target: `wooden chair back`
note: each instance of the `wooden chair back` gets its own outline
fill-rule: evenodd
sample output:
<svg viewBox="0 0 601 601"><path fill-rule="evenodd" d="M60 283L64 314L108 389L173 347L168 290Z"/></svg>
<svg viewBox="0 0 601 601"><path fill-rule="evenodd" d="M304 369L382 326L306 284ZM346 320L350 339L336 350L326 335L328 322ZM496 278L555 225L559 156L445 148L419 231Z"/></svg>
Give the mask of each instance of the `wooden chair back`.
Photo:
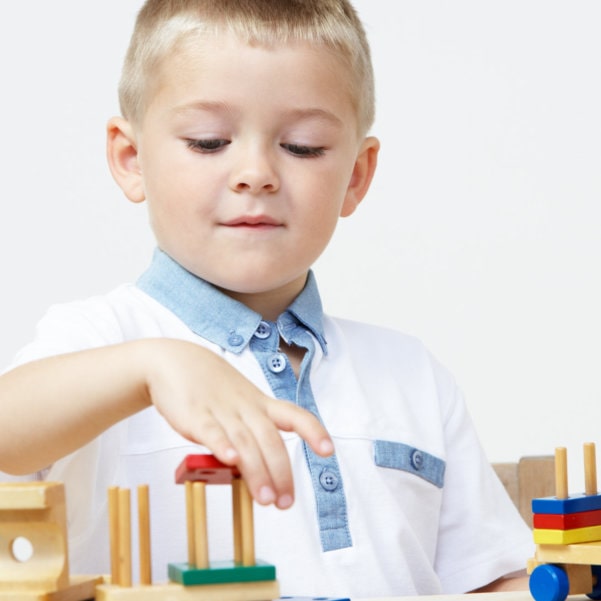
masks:
<svg viewBox="0 0 601 601"><path fill-rule="evenodd" d="M533 498L551 496L555 495L555 468L554 455L538 456L523 457L516 463L494 463L493 467L519 512L528 525L532 528L532 517L531 502Z"/></svg>

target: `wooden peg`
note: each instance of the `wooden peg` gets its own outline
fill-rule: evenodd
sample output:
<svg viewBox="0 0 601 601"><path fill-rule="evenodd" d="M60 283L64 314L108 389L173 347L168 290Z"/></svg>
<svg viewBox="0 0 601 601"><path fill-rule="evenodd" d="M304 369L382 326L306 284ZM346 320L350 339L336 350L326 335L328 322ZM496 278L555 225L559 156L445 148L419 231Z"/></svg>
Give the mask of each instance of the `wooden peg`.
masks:
<svg viewBox="0 0 601 601"><path fill-rule="evenodd" d="M555 495L557 499L568 499L568 487L567 464L567 449L564 447L559 447L555 449Z"/></svg>
<svg viewBox="0 0 601 601"><path fill-rule="evenodd" d="M196 565L195 547L194 524L194 503L192 487L193 482L189 480L185 482L186 518L187 528L188 556L188 563L192 566Z"/></svg>
<svg viewBox="0 0 601 601"><path fill-rule="evenodd" d="M209 568L208 541L207 517L206 504L206 482L193 482L192 488L193 494L194 518L195 561L196 568Z"/></svg>
<svg viewBox="0 0 601 601"><path fill-rule="evenodd" d="M119 546L119 577L120 585L126 587L131 587L132 583L131 544L131 500L130 489L118 489L118 504Z"/></svg>
<svg viewBox="0 0 601 601"><path fill-rule="evenodd" d="M114 486L108 489L108 506L109 528L110 555L111 565L111 584L120 585L119 550L119 514L118 487Z"/></svg>
<svg viewBox="0 0 601 601"><path fill-rule="evenodd" d="M595 443L589 442L584 444L584 460L585 482L585 495L596 495L598 491L597 488L596 459Z"/></svg>
<svg viewBox="0 0 601 601"><path fill-rule="evenodd" d="M242 564L242 527L240 517L240 487L242 480L239 478L235 478L232 482L232 502L233 524L234 563L238 564Z"/></svg>
<svg viewBox="0 0 601 601"><path fill-rule="evenodd" d="M150 527L149 494L149 489L148 485L140 485L137 489L138 511L139 539L140 582L141 585L150 585L152 581L151 558Z"/></svg>
<svg viewBox="0 0 601 601"><path fill-rule="evenodd" d="M245 481L240 479L239 492L239 519L241 535L242 549L242 565L247 566L251 566L255 565L254 534L253 505L253 501Z"/></svg>

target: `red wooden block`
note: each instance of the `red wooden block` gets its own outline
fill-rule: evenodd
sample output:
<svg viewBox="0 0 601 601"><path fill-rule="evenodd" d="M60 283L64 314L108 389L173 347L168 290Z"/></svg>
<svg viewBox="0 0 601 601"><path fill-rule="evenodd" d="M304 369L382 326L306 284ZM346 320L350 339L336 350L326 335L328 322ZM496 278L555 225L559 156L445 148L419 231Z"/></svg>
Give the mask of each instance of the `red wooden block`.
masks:
<svg viewBox="0 0 601 601"><path fill-rule="evenodd" d="M176 469L175 478L176 483L181 484L187 481L198 481L205 482L209 484L230 484L234 478L241 477L237 467L233 466L229 466L219 461L214 455L208 454L187 455Z"/></svg>
<svg viewBox="0 0 601 601"><path fill-rule="evenodd" d="M537 529L553 529L564 530L601 525L601 510L586 511L568 514L533 514L533 527Z"/></svg>

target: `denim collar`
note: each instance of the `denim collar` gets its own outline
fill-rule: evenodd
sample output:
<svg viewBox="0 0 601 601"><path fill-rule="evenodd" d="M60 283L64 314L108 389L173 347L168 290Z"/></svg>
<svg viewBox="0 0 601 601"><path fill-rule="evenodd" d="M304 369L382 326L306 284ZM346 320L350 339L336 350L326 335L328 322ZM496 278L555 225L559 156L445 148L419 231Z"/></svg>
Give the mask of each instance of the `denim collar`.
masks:
<svg viewBox="0 0 601 601"><path fill-rule="evenodd" d="M136 286L152 297L175 314L180 319L195 333L226 350L238 354L244 350L263 319L261 315L223 293L209 283L199 278L186 270L160 249L156 249L150 267L137 281ZM310 271L304 288L284 313L277 319L277 326L281 336L288 342L292 341L287 333L301 326L310 331L320 344L323 352L327 354L327 346L323 329L323 310L314 274Z"/></svg>

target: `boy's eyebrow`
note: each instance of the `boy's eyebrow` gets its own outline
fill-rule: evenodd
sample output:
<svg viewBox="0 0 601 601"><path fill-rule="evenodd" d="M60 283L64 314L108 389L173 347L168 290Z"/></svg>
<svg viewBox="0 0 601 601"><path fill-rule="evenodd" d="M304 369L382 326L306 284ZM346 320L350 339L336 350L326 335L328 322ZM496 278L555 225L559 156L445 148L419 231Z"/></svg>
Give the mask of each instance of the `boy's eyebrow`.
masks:
<svg viewBox="0 0 601 601"><path fill-rule="evenodd" d="M183 114L196 111L221 112L231 112L231 108L226 102L212 101L195 101L182 105L178 106L173 109L173 112L178 114L182 113Z"/></svg>
<svg viewBox="0 0 601 601"><path fill-rule="evenodd" d="M310 107L306 108L294 108L289 110L284 113L285 116L294 120L311 119L318 119L331 122L336 125L344 125L344 121L332 112L318 107ZM220 113L236 113L235 108L224 102L216 101L196 101L173 108L176 114L184 114L192 112L201 111Z"/></svg>
<svg viewBox="0 0 601 601"><path fill-rule="evenodd" d="M333 113L327 110L319 108L301 108L290 110L287 114L291 117L297 120L315 118L331 122L337 125L342 125L344 124L343 120Z"/></svg>

